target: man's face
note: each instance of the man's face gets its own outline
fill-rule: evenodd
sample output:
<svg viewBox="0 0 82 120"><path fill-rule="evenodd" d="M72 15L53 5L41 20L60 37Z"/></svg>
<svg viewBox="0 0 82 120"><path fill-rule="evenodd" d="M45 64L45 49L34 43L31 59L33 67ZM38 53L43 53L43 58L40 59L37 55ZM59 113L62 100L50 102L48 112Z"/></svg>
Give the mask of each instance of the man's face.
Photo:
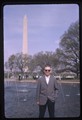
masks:
<svg viewBox="0 0 82 120"><path fill-rule="evenodd" d="M51 67L48 66L44 68L44 73L47 77L48 76L50 75L52 71Z"/></svg>

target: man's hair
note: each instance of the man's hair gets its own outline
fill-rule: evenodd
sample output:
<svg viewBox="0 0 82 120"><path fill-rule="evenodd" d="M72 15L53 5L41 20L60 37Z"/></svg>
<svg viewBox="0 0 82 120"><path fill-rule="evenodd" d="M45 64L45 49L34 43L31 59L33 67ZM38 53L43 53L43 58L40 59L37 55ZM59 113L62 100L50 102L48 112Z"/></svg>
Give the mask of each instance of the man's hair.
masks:
<svg viewBox="0 0 82 120"><path fill-rule="evenodd" d="M44 68L45 70L45 67L50 67L51 69L51 65L49 64L45 64Z"/></svg>

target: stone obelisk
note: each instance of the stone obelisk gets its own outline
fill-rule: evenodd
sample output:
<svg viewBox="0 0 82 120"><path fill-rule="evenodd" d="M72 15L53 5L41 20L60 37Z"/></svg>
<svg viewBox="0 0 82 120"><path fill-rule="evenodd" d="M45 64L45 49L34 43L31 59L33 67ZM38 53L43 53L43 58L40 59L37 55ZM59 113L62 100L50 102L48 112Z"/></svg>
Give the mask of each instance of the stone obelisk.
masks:
<svg viewBox="0 0 82 120"><path fill-rule="evenodd" d="M27 26L28 22L27 24L28 20L27 22L27 16L25 14L23 21L23 47L22 52L23 54L27 54L28 56L28 31Z"/></svg>

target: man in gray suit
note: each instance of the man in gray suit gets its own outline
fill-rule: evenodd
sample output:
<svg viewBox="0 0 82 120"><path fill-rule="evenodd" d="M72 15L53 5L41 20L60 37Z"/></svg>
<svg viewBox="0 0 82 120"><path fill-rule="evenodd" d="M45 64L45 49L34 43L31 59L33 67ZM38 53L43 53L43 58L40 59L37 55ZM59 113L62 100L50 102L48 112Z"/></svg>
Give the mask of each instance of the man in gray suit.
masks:
<svg viewBox="0 0 82 120"><path fill-rule="evenodd" d="M44 75L40 78L38 80L36 92L36 97L37 103L39 106L39 118L43 118L45 114L46 108L48 106L49 117L53 118L54 116L54 111L55 101L57 97L58 93L58 87L57 82L54 76L52 74L51 76L52 70L52 69L50 65L46 65L44 68L43 73L44 71Z"/></svg>

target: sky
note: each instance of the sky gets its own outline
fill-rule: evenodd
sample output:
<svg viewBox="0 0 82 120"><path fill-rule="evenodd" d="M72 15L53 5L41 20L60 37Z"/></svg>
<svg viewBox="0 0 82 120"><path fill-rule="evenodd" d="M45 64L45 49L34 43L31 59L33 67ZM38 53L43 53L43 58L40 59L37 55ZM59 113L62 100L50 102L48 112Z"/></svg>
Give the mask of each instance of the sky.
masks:
<svg viewBox="0 0 82 120"><path fill-rule="evenodd" d="M29 55L33 55L39 53L37 52L44 51L42 52L48 51L55 52L55 51L59 46L60 39L61 37L68 29L71 24L77 22L75 21L79 20L79 6L76 4L31 4L27 5L5 5L3 8L3 26L4 44L4 62L8 60L8 59L12 54L21 53L22 51L23 45L22 47L23 37L23 20L25 15L26 15L28 20L27 25L28 33L28 47Z"/></svg>

